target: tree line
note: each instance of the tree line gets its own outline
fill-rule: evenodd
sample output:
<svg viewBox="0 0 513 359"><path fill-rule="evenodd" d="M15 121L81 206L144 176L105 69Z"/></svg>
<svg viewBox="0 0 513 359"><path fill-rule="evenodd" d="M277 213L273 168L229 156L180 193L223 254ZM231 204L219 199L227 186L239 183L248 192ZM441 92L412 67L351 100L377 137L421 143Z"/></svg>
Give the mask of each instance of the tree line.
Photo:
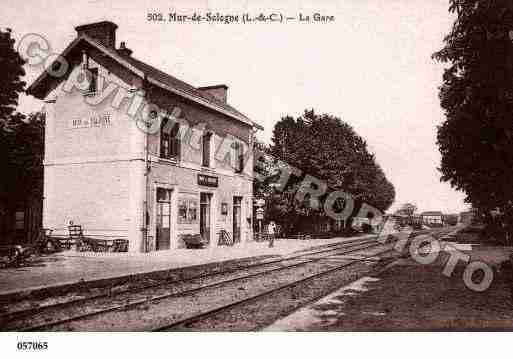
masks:
<svg viewBox="0 0 513 359"><path fill-rule="evenodd" d="M264 179L255 181L255 196L267 198L266 211L267 219L280 223L287 233L320 231L320 227L333 222L325 212L322 202L326 200L327 194L318 198L298 198L296 194L306 175L313 176L326 183L328 191L343 191L351 194L355 203L353 210L343 224L348 229L362 204L366 203L384 212L391 206L395 197L395 187L389 182L374 156L368 149L366 141L354 131L350 125L339 118L328 114L318 114L312 109L306 110L300 117L285 116L275 124L270 145L257 144L257 148L269 155L268 164L254 170ZM277 192L273 186L277 175L273 169L278 171L281 163L301 170L301 175L296 175L292 173L286 185ZM343 201L337 205L340 212L345 205Z"/></svg>
<svg viewBox="0 0 513 359"><path fill-rule="evenodd" d="M0 161L0 172L2 176L0 183L0 227L6 221L10 221L9 212L21 204L38 203L42 207L43 189L43 163L44 141L44 124L45 118L42 112L25 115L17 110L20 93L24 91L25 83L22 79L26 75L23 66L25 62L14 48L14 41L10 29L0 30L0 88L0 151L2 155Z"/></svg>
<svg viewBox="0 0 513 359"><path fill-rule="evenodd" d="M466 201L476 209L481 219L490 226L495 226L499 236L505 241L510 242L513 238L513 119L513 2L509 0L481 1L468 0L449 0L449 11L457 16L449 34L445 37L443 48L433 55L435 59L447 65L439 92L440 103L444 111L445 119L438 128L437 141L441 155L441 179L466 194Z"/></svg>

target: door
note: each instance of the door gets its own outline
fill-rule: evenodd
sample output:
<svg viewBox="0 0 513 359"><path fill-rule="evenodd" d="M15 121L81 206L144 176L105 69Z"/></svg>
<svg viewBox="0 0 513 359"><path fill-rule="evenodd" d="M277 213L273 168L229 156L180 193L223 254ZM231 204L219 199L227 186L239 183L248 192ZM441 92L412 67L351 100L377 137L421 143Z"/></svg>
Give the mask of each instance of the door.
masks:
<svg viewBox="0 0 513 359"><path fill-rule="evenodd" d="M165 250L170 248L170 238L171 208L171 190L166 189L162 188L157 188L157 202L156 227L157 231L156 246L156 250Z"/></svg>
<svg viewBox="0 0 513 359"><path fill-rule="evenodd" d="M207 240L210 244L210 235L211 217L210 213L211 213L211 193L201 193L200 196L200 233L204 240Z"/></svg>
<svg viewBox="0 0 513 359"><path fill-rule="evenodd" d="M233 200L233 212L232 210L233 216L233 239L235 243L240 242L241 238L241 218L242 220L241 212L241 208L242 198L240 197L234 197Z"/></svg>

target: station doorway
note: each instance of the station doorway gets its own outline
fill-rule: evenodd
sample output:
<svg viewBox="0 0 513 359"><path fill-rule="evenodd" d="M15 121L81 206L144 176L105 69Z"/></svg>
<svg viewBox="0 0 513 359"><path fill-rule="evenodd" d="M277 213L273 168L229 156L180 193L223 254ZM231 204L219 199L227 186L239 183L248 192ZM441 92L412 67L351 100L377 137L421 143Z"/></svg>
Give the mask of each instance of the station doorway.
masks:
<svg viewBox="0 0 513 359"><path fill-rule="evenodd" d="M167 189L163 188L157 188L156 199L157 199L156 210L156 250L163 250L170 249L171 227L171 198L172 190Z"/></svg>
<svg viewBox="0 0 513 359"><path fill-rule="evenodd" d="M233 226L233 239L235 243L237 243L241 241L241 224L242 216L241 209L242 197L233 197L233 222L232 220Z"/></svg>
<svg viewBox="0 0 513 359"><path fill-rule="evenodd" d="M205 241L208 241L208 243L211 243L211 204L212 194L203 192L200 195L200 234Z"/></svg>

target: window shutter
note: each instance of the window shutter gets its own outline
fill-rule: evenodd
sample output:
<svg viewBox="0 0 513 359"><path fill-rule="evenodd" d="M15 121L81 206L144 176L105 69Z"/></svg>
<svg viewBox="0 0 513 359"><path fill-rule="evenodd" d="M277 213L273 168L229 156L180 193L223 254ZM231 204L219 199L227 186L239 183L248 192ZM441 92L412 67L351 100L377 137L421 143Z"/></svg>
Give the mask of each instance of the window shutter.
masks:
<svg viewBox="0 0 513 359"><path fill-rule="evenodd" d="M97 84L98 72L98 68L91 68L89 69L91 76L91 77L89 85L89 93L96 93L97 91Z"/></svg>
<svg viewBox="0 0 513 359"><path fill-rule="evenodd" d="M242 143L238 141L233 144L234 149L233 154L234 152L234 159L233 161L234 165L234 169L236 173L240 173L243 171L244 161L244 154L243 152L244 148L242 144Z"/></svg>
<svg viewBox="0 0 513 359"><path fill-rule="evenodd" d="M160 132L160 157L163 158L167 158L169 151L169 134L167 134L164 130L168 120L164 119L162 122Z"/></svg>
<svg viewBox="0 0 513 359"><path fill-rule="evenodd" d="M208 167L210 167L210 147L211 133L205 133L203 137L203 158L202 163L203 161L203 166Z"/></svg>
<svg viewBox="0 0 513 359"><path fill-rule="evenodd" d="M239 143L237 142L233 142L232 146L233 148L233 158L232 162L234 171L237 172L238 170L238 151Z"/></svg>
<svg viewBox="0 0 513 359"><path fill-rule="evenodd" d="M179 130L180 126L177 122L173 128L172 133L173 152L172 154L178 159L180 159L181 155L181 143L179 134Z"/></svg>
<svg viewBox="0 0 513 359"><path fill-rule="evenodd" d="M239 143L239 155L238 159L239 167L239 172L241 172L242 174L244 167L244 148L242 143Z"/></svg>

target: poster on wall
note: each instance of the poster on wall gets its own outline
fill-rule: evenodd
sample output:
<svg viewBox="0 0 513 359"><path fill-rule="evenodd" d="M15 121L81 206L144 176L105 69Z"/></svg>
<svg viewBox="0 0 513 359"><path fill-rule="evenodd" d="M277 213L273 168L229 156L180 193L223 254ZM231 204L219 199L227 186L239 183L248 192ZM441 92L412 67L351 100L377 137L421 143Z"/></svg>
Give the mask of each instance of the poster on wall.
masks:
<svg viewBox="0 0 513 359"><path fill-rule="evenodd" d="M189 196L183 196L178 199L178 224L192 224L197 223L198 219L198 215L197 210L198 206L198 202L197 198Z"/></svg>
<svg viewBox="0 0 513 359"><path fill-rule="evenodd" d="M227 203L223 201L220 206L220 214L219 219L218 217L219 222L226 222L228 215L228 203Z"/></svg>

